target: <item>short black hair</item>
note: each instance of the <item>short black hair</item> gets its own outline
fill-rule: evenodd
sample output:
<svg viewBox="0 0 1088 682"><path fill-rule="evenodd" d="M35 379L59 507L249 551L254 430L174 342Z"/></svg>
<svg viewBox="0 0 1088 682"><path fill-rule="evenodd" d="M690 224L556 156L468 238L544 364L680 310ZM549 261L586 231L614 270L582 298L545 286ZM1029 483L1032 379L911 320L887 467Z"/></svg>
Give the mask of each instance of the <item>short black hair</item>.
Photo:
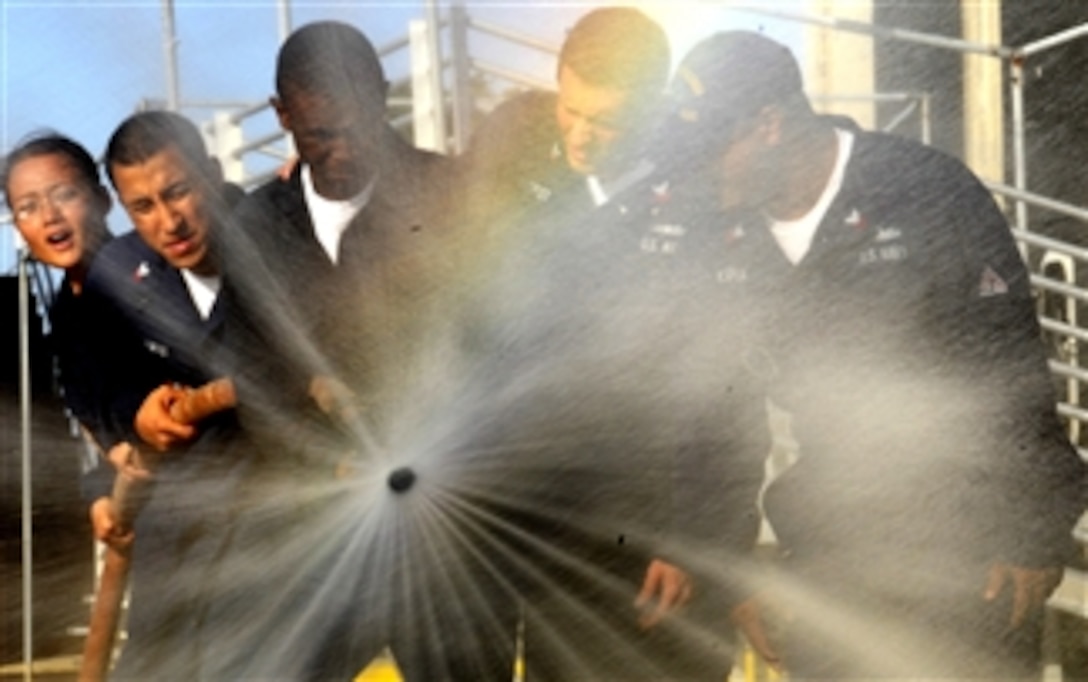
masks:
<svg viewBox="0 0 1088 682"><path fill-rule="evenodd" d="M376 97L384 105L386 86L384 71L376 50L363 33L348 24L334 21L323 21L307 24L293 32L283 44L278 54L275 78L276 91L281 98L292 88L307 92L334 95L342 93L352 93Z"/></svg>
<svg viewBox="0 0 1088 682"><path fill-rule="evenodd" d="M667 37L661 26L639 10L629 7L607 7L592 11L582 17L569 31L559 54L558 68L568 67L590 85L657 94L664 92L668 80L671 60L671 53Z"/></svg>
<svg viewBox="0 0 1088 682"><path fill-rule="evenodd" d="M134 114L121 123L109 140L105 154L106 169L111 181L115 184L112 169L112 165L130 166L144 162L169 146L175 146L190 163L197 167L201 167L210 162L203 136L194 123L180 114L162 110L152 110Z"/></svg>
<svg viewBox="0 0 1088 682"><path fill-rule="evenodd" d="M30 158L52 155L60 155L69 159L75 166L80 174L87 183L93 186L102 185L98 165L88 150L76 141L54 130L47 129L34 132L21 140L4 158L0 175L0 186L3 190L10 209L10 198L7 193L11 172L19 162Z"/></svg>

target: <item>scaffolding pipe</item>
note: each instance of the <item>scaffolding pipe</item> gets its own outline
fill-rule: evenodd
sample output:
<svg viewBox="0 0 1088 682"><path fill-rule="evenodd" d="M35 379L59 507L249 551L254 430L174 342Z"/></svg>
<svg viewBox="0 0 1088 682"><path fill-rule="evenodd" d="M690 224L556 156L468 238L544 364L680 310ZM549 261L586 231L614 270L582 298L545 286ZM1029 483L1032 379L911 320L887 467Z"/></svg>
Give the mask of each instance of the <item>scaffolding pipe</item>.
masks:
<svg viewBox="0 0 1088 682"><path fill-rule="evenodd" d="M278 28L279 32L280 43L285 42L292 32L292 22L290 0L278 0L277 5Z"/></svg>
<svg viewBox="0 0 1088 682"><path fill-rule="evenodd" d="M1060 416L1072 418L1084 423L1088 423L1088 411L1066 402L1059 402L1057 405L1057 411ZM1052 372L1058 375L1065 375L1060 367L1051 367ZM1078 448L1078 453L1084 458L1084 450ZM1065 367L1070 367L1066 364Z"/></svg>
<svg viewBox="0 0 1088 682"><path fill-rule="evenodd" d="M1024 137L1025 133L1024 108L1024 77L1023 60L1016 58L1009 60L1010 93L1012 116L1013 157L1013 186L1019 192L1026 192L1027 175L1025 146ZM1016 225L1018 229L1027 230L1027 203L1021 198L1017 198L1016 205Z"/></svg>
<svg viewBox="0 0 1088 682"><path fill-rule="evenodd" d="M555 90L556 85L552 82L526 75L509 68L499 66L485 61L472 59L472 67L483 73L499 77L513 83L537 89L546 90Z"/></svg>
<svg viewBox="0 0 1088 682"><path fill-rule="evenodd" d="M841 19L833 17L808 15L799 13L776 10L770 10L753 7L739 7L735 10L787 20L818 25L828 28L883 37L910 43L925 45L962 52L987 55L1004 58L1013 56L1014 51L1006 46L984 44L943 36L896 28L892 28L854 20Z"/></svg>
<svg viewBox="0 0 1088 682"><path fill-rule="evenodd" d="M985 186L991 191L1013 199L1020 200L1037 207L1088 222L1088 209L1024 190L993 182L984 182Z"/></svg>
<svg viewBox="0 0 1088 682"><path fill-rule="evenodd" d="M239 124L245 119L260 113L272 107L271 102L266 100L252 105L246 108L232 114L229 119L231 124Z"/></svg>
<svg viewBox="0 0 1088 682"><path fill-rule="evenodd" d="M558 56L560 49L554 44L531 35L511 30L501 26L469 17L468 22L469 26L483 33L512 42L519 45L536 49L552 55Z"/></svg>
<svg viewBox="0 0 1088 682"><path fill-rule="evenodd" d="M1084 383L1088 383L1088 372L1082 368L1066 364L1057 360L1049 359L1048 364L1051 372L1056 375L1068 378L1072 378Z"/></svg>
<svg viewBox="0 0 1088 682"><path fill-rule="evenodd" d="M167 110L172 111L177 111L179 107L180 93L177 59L177 48L178 42L176 34L174 5L172 0L163 0L163 21L164 29L163 44L166 68L167 86Z"/></svg>
<svg viewBox="0 0 1088 682"><path fill-rule="evenodd" d="M380 46L376 47L376 51L379 57L385 57L398 51L407 48L411 42L407 35L393 40Z"/></svg>
<svg viewBox="0 0 1088 682"><path fill-rule="evenodd" d="M1065 30L1034 42L1025 45L1015 49L1015 56L1025 58L1056 47L1088 34L1088 23L1084 23Z"/></svg>
<svg viewBox="0 0 1088 682"><path fill-rule="evenodd" d="M925 145L930 145L932 140L930 94L927 92L923 92L920 97L921 103L921 111L920 115L921 123L921 140Z"/></svg>
<svg viewBox="0 0 1088 682"><path fill-rule="evenodd" d="M1032 274L1030 277L1030 283L1033 288L1057 293L1079 301L1088 303L1088 290L1079 287L1062 281L1040 275Z"/></svg>
<svg viewBox="0 0 1088 682"><path fill-rule="evenodd" d="M1072 337L1081 341L1088 343L1088 330L1068 324L1068 323L1049 317L1041 316L1039 319L1041 327L1046 331L1052 332L1059 335Z"/></svg>
<svg viewBox="0 0 1088 682"><path fill-rule="evenodd" d="M889 103L912 102L920 99L921 95L911 92L887 92L885 93L831 93L825 94L815 93L807 95L810 100L815 102L832 101L865 101L879 103Z"/></svg>
<svg viewBox="0 0 1088 682"><path fill-rule="evenodd" d="M464 151L472 132L472 83L468 55L468 15L463 0L452 0L449 10L451 78L451 105L453 116L453 150L458 153Z"/></svg>
<svg viewBox="0 0 1088 682"><path fill-rule="evenodd" d="M287 134L284 130L278 130L246 143L231 152L231 156L235 159L241 159L244 154L254 151L258 151L265 146L283 139Z"/></svg>
<svg viewBox="0 0 1088 682"><path fill-rule="evenodd" d="M434 109L433 113L435 125L437 130L435 151L442 153L447 152L447 129L445 113L445 99L444 95L442 67L443 62L441 44L441 23L436 0L426 0L427 47L431 54L431 68L429 73L430 87L434 95Z"/></svg>
<svg viewBox="0 0 1088 682"><path fill-rule="evenodd" d="M912 101L901 111L897 115L893 117L891 121L884 126L883 132L892 132L901 124L909 118L914 112L918 110L918 101Z"/></svg>
<svg viewBox="0 0 1088 682"><path fill-rule="evenodd" d="M1022 231L1014 229L1012 233L1015 239L1031 246L1061 254L1069 256L1082 262L1088 262L1088 257L1086 257L1084 247L1077 246L1060 240L1044 237L1036 233Z"/></svg>
<svg viewBox="0 0 1088 682"><path fill-rule="evenodd" d="M33 541L31 467L31 412L29 330L30 320L28 270L29 255L24 246L18 254L19 333L20 367L21 436L22 538L23 642L24 680L32 680L33 648Z"/></svg>

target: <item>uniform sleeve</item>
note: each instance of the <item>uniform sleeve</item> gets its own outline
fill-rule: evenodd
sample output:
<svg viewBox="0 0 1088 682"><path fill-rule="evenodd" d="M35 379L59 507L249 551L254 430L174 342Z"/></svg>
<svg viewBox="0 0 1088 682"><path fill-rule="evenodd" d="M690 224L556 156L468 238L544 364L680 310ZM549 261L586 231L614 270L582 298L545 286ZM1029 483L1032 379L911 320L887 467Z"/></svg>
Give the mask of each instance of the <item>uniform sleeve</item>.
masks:
<svg viewBox="0 0 1088 682"><path fill-rule="evenodd" d="M115 397L125 383L122 369L132 365L119 362L122 357L129 364L135 356L119 350L124 331L91 285L82 295L65 299L63 308L54 317L53 342L58 352L65 403L92 441L96 456L87 458L80 483L81 496L88 502L111 494L114 470L105 457L110 448L131 437L112 409Z"/></svg>
<svg viewBox="0 0 1088 682"><path fill-rule="evenodd" d="M729 382L722 400L702 417L703 423L688 432L698 436L679 445L674 453L671 497L672 515L672 532L667 542L676 556L676 563L702 579L704 592L710 584L728 608L750 595L743 569L747 566L758 534L761 516L758 507L758 498L764 477L765 460L770 448L770 435L763 397L743 385L747 380L739 373Z"/></svg>
<svg viewBox="0 0 1088 682"><path fill-rule="evenodd" d="M85 293L87 304L94 321L91 344L96 370L101 378L98 409L105 431L103 435L96 434L100 446L106 451L113 445L122 441L139 443L134 424L135 416L147 395L157 386L162 371L156 367L156 360L145 347L140 336L121 309L119 301L126 283L123 261L110 259L105 252L96 262Z"/></svg>
<svg viewBox="0 0 1088 682"><path fill-rule="evenodd" d="M527 91L502 103L481 123L467 151L458 161L462 169L462 184L469 220L477 229L496 228L524 218L524 214L540 199L533 191L546 192L552 151L557 135L555 120L556 97L553 92Z"/></svg>
<svg viewBox="0 0 1088 682"><path fill-rule="evenodd" d="M216 363L223 375L231 377L235 385L239 418L243 427L254 433L269 433L280 429L277 423L282 415L304 415L316 409L307 394L310 379L321 372L321 363L316 349L298 340L307 338L306 327L296 318L293 300L283 288L289 273L276 271L282 264L275 239L280 220L260 197L250 196L239 206L222 241L223 284L220 296L224 317Z"/></svg>
<svg viewBox="0 0 1088 682"><path fill-rule="evenodd" d="M988 191L967 170L954 161L945 169L928 175L930 195L939 199L922 201L924 219L940 233L931 240L927 261L934 270L935 337L942 339L965 383L978 389L979 405L974 423L976 453L964 453L983 459L985 475L972 485L985 487L984 509L993 515L992 537L996 559L1029 566L1059 565L1070 554L1072 529L1085 507L1085 466L1067 438L1055 410L1055 392L1047 366L1028 275L1005 220Z"/></svg>

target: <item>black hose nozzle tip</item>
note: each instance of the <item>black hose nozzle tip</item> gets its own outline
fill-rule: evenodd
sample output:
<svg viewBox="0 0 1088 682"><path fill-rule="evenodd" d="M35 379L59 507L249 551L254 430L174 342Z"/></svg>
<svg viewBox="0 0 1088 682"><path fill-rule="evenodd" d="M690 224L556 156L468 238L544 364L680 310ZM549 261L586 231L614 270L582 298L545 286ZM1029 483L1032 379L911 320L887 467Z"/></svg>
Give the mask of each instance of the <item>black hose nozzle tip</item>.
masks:
<svg viewBox="0 0 1088 682"><path fill-rule="evenodd" d="M410 489L413 485L416 479L416 474L410 467L401 467L394 470L389 474L388 481L388 485L391 490L396 493L402 493Z"/></svg>

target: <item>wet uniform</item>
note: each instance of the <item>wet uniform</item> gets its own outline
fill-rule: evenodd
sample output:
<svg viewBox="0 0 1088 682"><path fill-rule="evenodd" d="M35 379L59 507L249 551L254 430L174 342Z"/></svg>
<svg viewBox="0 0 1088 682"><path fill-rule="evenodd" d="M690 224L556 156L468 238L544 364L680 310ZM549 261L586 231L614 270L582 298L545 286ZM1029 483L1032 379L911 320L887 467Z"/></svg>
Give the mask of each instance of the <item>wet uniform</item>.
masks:
<svg viewBox="0 0 1088 682"><path fill-rule="evenodd" d="M115 470L105 459L105 453L123 438L123 434L112 424L108 412L103 410L103 383L106 379L100 375L96 352L91 342L99 342L98 336L88 332L101 322L82 296L75 294L67 277L60 284L58 296L49 309L51 350L56 359L65 406L88 432L101 452L86 460L81 481L81 496L89 504L111 492Z"/></svg>
<svg viewBox="0 0 1088 682"><path fill-rule="evenodd" d="M476 185L489 209L497 264L483 309L490 332L482 346L490 384L478 421L490 427L477 434L479 448L495 450L506 479L489 501L509 526L509 571L524 599L526 676L530 680L723 679L730 667L727 614L738 594L717 589L731 580L722 567L751 548L757 524L755 501L769 444L762 401L749 378L736 373L728 335L699 307L712 301L691 295L706 279L661 253L643 249L657 222L652 166L639 163L609 186L614 200L596 208L585 177L572 172L555 145L554 94L531 93L509 103L489 121L470 155L483 175ZM634 601L652 559L673 563L693 575L696 595L690 607L649 631L640 630Z"/></svg>
<svg viewBox="0 0 1088 682"><path fill-rule="evenodd" d="M235 432L232 414L226 413L201 423L198 439L164 457L156 468L154 487L135 520L135 535L130 583L132 602L127 625L129 636L121 661L112 676L118 679L144 679L165 675L192 678L198 676L200 652L196 633L209 588L206 581L225 532L228 500L247 462L222 456ZM131 231L102 248L89 273L85 295L94 307L101 355L97 360L109 375L109 390L104 397L106 409L125 441L140 442L132 425L137 410L151 390L167 382L197 387L218 375L211 363L216 342L214 336L222 321L222 310L217 304L206 319L199 313L181 273L146 245L137 233Z"/></svg>
<svg viewBox="0 0 1088 682"><path fill-rule="evenodd" d="M1058 422L1026 271L1006 224L987 190L958 161L912 141L851 129L856 136L841 187L816 230L811 247L796 266L787 260L762 216L720 217L720 239L712 254L722 297L747 299L748 308L762 312L763 347L772 359L774 398L791 413L801 460L771 484L763 503L801 592L786 592L787 607L802 616L783 644L786 664L799 676L960 675L1008 675L1029 666L1038 630L1005 631L1011 608L1007 599L988 605L981 598L989 566L998 562L1030 567L1061 566L1071 546L1071 530L1084 505L1084 468Z"/></svg>
<svg viewBox="0 0 1088 682"><path fill-rule="evenodd" d="M231 268L224 293L231 305L226 337L232 356L243 425L262 445L264 471L253 482L238 541L241 572L254 563L274 567L222 600L216 614L226 632L244 635L235 660L222 664L237 677L285 676L294 679L351 679L388 646L407 681L509 680L513 668L515 624L511 609L493 616L491 598L502 598L474 550L462 542L472 533L469 521L457 513L458 495L447 472L471 467L451 453L455 439L441 437L436 426L452 400L427 364L441 353L446 299L457 254L449 233L457 223L448 197L452 170L447 159L391 138L366 199L344 228L334 261L318 239L299 168L288 181L274 180L258 190L240 207L227 255ZM332 376L352 391L361 416L346 423L321 411L307 393L314 376ZM261 599L268 607L260 618L231 625L232 604ZM418 473L418 480L399 496L386 484L389 471L402 465Z"/></svg>

